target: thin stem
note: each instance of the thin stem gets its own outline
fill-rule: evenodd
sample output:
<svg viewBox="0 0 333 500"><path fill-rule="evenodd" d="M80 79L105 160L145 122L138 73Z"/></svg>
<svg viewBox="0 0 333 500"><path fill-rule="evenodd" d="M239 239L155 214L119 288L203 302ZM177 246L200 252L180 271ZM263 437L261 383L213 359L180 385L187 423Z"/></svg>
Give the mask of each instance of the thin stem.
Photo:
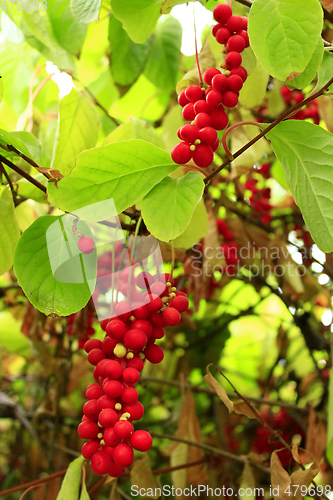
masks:
<svg viewBox="0 0 333 500"><path fill-rule="evenodd" d="M39 486L41 485L37 485L29 487L22 495L21 495L19 500L23 500L27 493L28 493L34 489L41 487Z"/></svg>
<svg viewBox="0 0 333 500"><path fill-rule="evenodd" d="M32 486L40 485L41 484L52 480L58 477L61 477L65 475L68 469L64 469L66 470L63 470L43 478L33 481L24 484L7 490L0 492L0 497L3 497L10 494L10 493L14 493L18 491L24 490Z"/></svg>
<svg viewBox="0 0 333 500"><path fill-rule="evenodd" d="M229 133L232 130L240 126L247 125L254 125L260 128L261 128L262 125L260 123L252 121L243 121L234 124L226 129L223 135L222 139L222 143L226 153L228 157L231 161L233 160L233 156L228 147L227 144L226 140Z"/></svg>
<svg viewBox="0 0 333 500"><path fill-rule="evenodd" d="M333 76L319 91L314 94L310 95L305 99L301 102L295 105L291 108L287 110L283 113L277 118L264 130L256 136L233 155L233 159L236 159L238 157L253 145L260 139L277 125L281 122L295 113L299 109L309 102L324 94L325 90L333 83ZM221 166L216 169L204 180L205 184L208 184L212 178L218 174L225 167L230 164L231 160L227 159Z"/></svg>
<svg viewBox="0 0 333 500"><path fill-rule="evenodd" d="M1 155L0 156L0 162L4 163L5 164L10 168L20 175L26 179L31 183L41 190L45 193L47 192L47 189L38 181L23 170L19 167L18 167L9 160ZM2 147L1 144L0 147Z"/></svg>
<svg viewBox="0 0 333 500"><path fill-rule="evenodd" d="M193 5L193 16L194 32L195 46L195 50L196 64L198 73L199 81L200 86L204 85L203 84L199 61L197 43L197 36L195 18L195 2Z"/></svg>
<svg viewBox="0 0 333 500"><path fill-rule="evenodd" d="M171 244L171 256L172 254L171 268L170 275L172 280L173 275L175 260L175 256L174 243L172 239Z"/></svg>
<svg viewBox="0 0 333 500"><path fill-rule="evenodd" d="M201 168L193 165L186 165L186 169L193 171L196 171L202 174L206 177L209 175Z"/></svg>
<svg viewBox="0 0 333 500"><path fill-rule="evenodd" d="M14 203L15 205L16 198L16 194L17 194L14 187L9 175L8 174L4 167L2 163L0 161L0 173L2 172L4 175L10 187L12 194Z"/></svg>
<svg viewBox="0 0 333 500"><path fill-rule="evenodd" d="M28 163L39 171L40 171L40 167L31 159L11 145L7 145L7 147L4 146L0 144L0 148L4 149L6 151L11 151L15 153L15 154L19 156L23 159ZM45 177L49 179L51 178L51 175L47 173L43 172L42 172Z"/></svg>

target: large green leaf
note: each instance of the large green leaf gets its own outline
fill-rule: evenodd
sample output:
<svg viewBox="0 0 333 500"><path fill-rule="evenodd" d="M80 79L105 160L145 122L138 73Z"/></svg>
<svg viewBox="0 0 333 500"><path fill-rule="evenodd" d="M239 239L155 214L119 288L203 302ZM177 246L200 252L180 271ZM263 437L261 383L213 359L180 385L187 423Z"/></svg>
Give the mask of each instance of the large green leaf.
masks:
<svg viewBox="0 0 333 500"><path fill-rule="evenodd" d="M38 218L22 235L18 242L14 256L14 270L20 285L33 306L45 314L56 314L60 316L67 316L83 308L87 303L93 290L96 271L96 250L90 254L81 254L77 247L78 238L74 236L72 229L74 216L43 216ZM85 223L80 220L77 227L79 233L89 235L90 231Z"/></svg>
<svg viewBox="0 0 333 500"><path fill-rule="evenodd" d="M208 217L206 208L202 198L201 199L195 208L190 222L183 233L174 240L173 239L173 243L175 248L182 248L187 249L198 242L205 237L208 230Z"/></svg>
<svg viewBox="0 0 333 500"><path fill-rule="evenodd" d="M188 172L185 176L175 179L170 177L166 177L153 188L144 198L142 204L142 217L148 229L153 236L162 241L169 241L176 238L182 234L191 221L194 209L201 197L205 186L203 180L197 172Z"/></svg>
<svg viewBox="0 0 333 500"><path fill-rule="evenodd" d="M163 90L169 91L175 88L177 81L180 51L182 39L182 28L178 20L170 16L164 18L159 21L153 35L153 42L152 47L146 67L145 74L148 79L159 88Z"/></svg>
<svg viewBox="0 0 333 500"><path fill-rule="evenodd" d="M325 51L320 65L318 71L318 79L316 89L320 89L321 88L332 78L333 72L333 54L330 52ZM332 84L328 90L332 90L333 85Z"/></svg>
<svg viewBox="0 0 333 500"><path fill-rule="evenodd" d="M320 36L315 50L309 63L303 72L298 76L296 76L292 81L285 82L288 86L293 87L298 89L302 89L308 86L312 82L316 75L318 69L322 61L324 52L324 47L323 42Z"/></svg>
<svg viewBox="0 0 333 500"><path fill-rule="evenodd" d="M298 74L303 72L309 63L314 52L321 33L323 16L321 5L317 0L254 0L249 17L249 34L251 47L265 69L273 76L281 80L293 79Z"/></svg>
<svg viewBox="0 0 333 500"><path fill-rule="evenodd" d="M99 122L99 114L96 108L86 95L72 88L72 91L60 101L59 108L60 113L57 133L56 138L56 145L52 162L51 167L59 170L63 175L67 175L75 165L75 158L84 150L89 149L95 146L98 138Z"/></svg>
<svg viewBox="0 0 333 500"><path fill-rule="evenodd" d="M111 0L111 8L114 15L122 22L125 29L134 42L139 43L144 43L148 37L153 32L160 15L160 10L163 0L127 0L125 3L124 0Z"/></svg>
<svg viewBox="0 0 333 500"><path fill-rule="evenodd" d="M151 44L149 41L142 44L135 43L128 35L126 31L123 29L122 24L115 16L111 16L109 26L109 37L111 53L110 68L114 82L123 86L129 86L135 82L143 70L147 60ZM127 64L123 64L125 60Z"/></svg>
<svg viewBox="0 0 333 500"><path fill-rule="evenodd" d="M259 105L262 103L266 94L267 86L269 78L269 75L258 60L255 62L257 63L254 69L245 82L240 92L239 99L241 103L249 108Z"/></svg>
<svg viewBox="0 0 333 500"><path fill-rule="evenodd" d="M130 122L122 124L109 134L104 140L103 145L109 144L115 142L133 139L141 139L151 143L162 149L165 149L165 145L159 133L153 127L149 125L146 121L135 118L133 118Z"/></svg>
<svg viewBox="0 0 333 500"><path fill-rule="evenodd" d="M59 44L69 52L74 55L79 55L86 35L87 27L86 25L76 20L71 10L68 0L48 0L48 13L54 34Z"/></svg>
<svg viewBox="0 0 333 500"><path fill-rule="evenodd" d="M56 500L78 500L81 481L82 472L82 468L84 459L82 455L71 462L69 466L65 476L62 482L61 488L57 496Z"/></svg>
<svg viewBox="0 0 333 500"><path fill-rule="evenodd" d="M170 173L178 167L173 163L169 154L150 143L139 140L128 140L130 141L117 142L101 147L95 148L80 154L74 167L69 176L59 180L57 188L50 184L48 188L49 200L58 207L64 210L73 212L79 208L90 205L92 199L95 203L113 198L118 213L131 206L144 196L159 182Z"/></svg>
<svg viewBox="0 0 333 500"><path fill-rule="evenodd" d="M25 198L34 200L41 203L45 202L45 194L42 190L38 188L25 178L22 178L16 183L19 195ZM31 176L46 187L47 185L47 179L42 173L36 173L38 174Z"/></svg>
<svg viewBox="0 0 333 500"><path fill-rule="evenodd" d="M75 18L79 21L83 23L89 23L98 20L99 12L101 4L101 0L70 0L70 7Z"/></svg>
<svg viewBox="0 0 333 500"><path fill-rule="evenodd" d="M315 242L323 252L333 252L333 199L332 195L333 185L333 135L320 127L311 123L297 120L289 120L279 124L266 135L271 142L275 153L283 167L287 183L297 204L300 208L306 224Z"/></svg>
<svg viewBox="0 0 333 500"><path fill-rule="evenodd" d="M0 232L1 236L0 241L0 275L2 275L12 267L15 247L20 236L20 228L14 212L14 205L10 189L8 187L1 192L0 201Z"/></svg>

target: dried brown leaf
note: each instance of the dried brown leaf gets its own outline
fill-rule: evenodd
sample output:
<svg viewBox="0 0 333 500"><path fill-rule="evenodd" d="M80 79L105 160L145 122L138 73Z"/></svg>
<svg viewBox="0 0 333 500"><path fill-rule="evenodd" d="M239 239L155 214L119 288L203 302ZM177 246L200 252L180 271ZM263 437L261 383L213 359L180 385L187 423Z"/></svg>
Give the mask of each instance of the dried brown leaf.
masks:
<svg viewBox="0 0 333 500"><path fill-rule="evenodd" d="M292 455L295 461L300 464L301 462L300 456L299 455L298 446L295 442L295 444L293 444L292 449Z"/></svg>
<svg viewBox="0 0 333 500"><path fill-rule="evenodd" d="M331 12L333 9L333 0L321 0L321 2L323 6L327 11Z"/></svg>
<svg viewBox="0 0 333 500"><path fill-rule="evenodd" d="M160 496L155 494L154 495L156 486L155 480L150 466L149 456L146 452L141 459L135 461L130 474L131 484L137 486L138 489L142 488L146 493L142 495L140 492L140 496L156 499Z"/></svg>
<svg viewBox="0 0 333 500"><path fill-rule="evenodd" d="M316 413L311 406L309 416L309 422L307 431L306 442L306 450L312 454L317 460L321 460L323 456L326 447L327 441L327 431L325 423L317 417Z"/></svg>
<svg viewBox="0 0 333 500"><path fill-rule="evenodd" d="M318 109L320 117L323 119L326 125L329 132L333 132L333 102L331 97L329 96L320 96L316 101L318 104ZM331 1L332 5L333 7L333 1L332 3Z"/></svg>
<svg viewBox="0 0 333 500"><path fill-rule="evenodd" d="M286 500L290 498L290 494L284 492L290 485L290 477L286 470L283 468L276 450L272 453L270 467L271 465L271 479L272 489L274 496L274 500Z"/></svg>
<svg viewBox="0 0 333 500"><path fill-rule="evenodd" d="M258 419L258 417L254 410L253 410L243 401L239 401L234 403L233 402L234 411L238 414L244 415L252 419Z"/></svg>

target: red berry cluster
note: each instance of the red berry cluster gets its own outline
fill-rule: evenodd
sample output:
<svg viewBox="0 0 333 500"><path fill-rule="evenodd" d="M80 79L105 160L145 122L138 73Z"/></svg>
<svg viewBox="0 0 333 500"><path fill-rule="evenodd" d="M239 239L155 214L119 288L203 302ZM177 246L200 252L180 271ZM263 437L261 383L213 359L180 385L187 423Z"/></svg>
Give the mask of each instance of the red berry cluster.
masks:
<svg viewBox="0 0 333 500"><path fill-rule="evenodd" d="M228 225L226 221L222 219L217 219L217 225L218 233L223 236L224 241L221 245L221 249L223 253L226 263L226 267L222 269L222 274L225 273L229 276L234 275L235 271L235 267L239 261L238 252L238 244L233 240L234 236Z"/></svg>
<svg viewBox="0 0 333 500"><path fill-rule="evenodd" d="M260 219L263 224L269 224L272 219L270 212L273 208L269 201L271 196L271 192L270 188L264 188L260 189L256 186L259 181L255 179L251 178L245 182L245 187L253 192L249 199L251 208L260 216Z"/></svg>
<svg viewBox="0 0 333 500"><path fill-rule="evenodd" d="M206 168L213 162L214 152L220 145L216 130L222 130L227 127L229 119L224 107L231 108L237 105L239 93L247 76L246 70L241 66L242 58L240 54L249 44L247 29L247 17L232 16L232 10L230 6L220 3L214 10L214 18L219 22L213 29L213 34L218 42L227 46L222 52L226 52L225 61L222 65L225 69L224 73L214 67L206 70L203 76L204 82L209 86L206 90L197 85L191 85L179 93L178 103L183 107L182 115L184 120L192 122L178 128L178 136L183 142L178 143L172 150L171 155L174 162L178 164L185 164L191 160L199 167Z"/></svg>
<svg viewBox="0 0 333 500"><path fill-rule="evenodd" d="M94 312L92 309L88 314L86 322L86 329L84 330L83 337L79 339L79 349L83 349L86 342L89 338L95 334L95 330L92 325L93 324ZM69 336L73 335L74 323L77 317L77 313L75 313L71 315L67 318L68 324L66 332Z"/></svg>
<svg viewBox="0 0 333 500"><path fill-rule="evenodd" d="M123 468L131 465L134 457L133 449L141 451L148 451L153 443L149 432L142 430L135 431L132 422L141 419L144 413L143 405L138 401L138 393L135 387L146 360L152 363L160 363L164 356L162 348L154 342L164 337L164 327L177 325L181 320L181 313L186 311L189 304L185 293L177 291L173 285L170 275L162 275L158 282L148 273L141 273L136 278L136 285L143 290L148 289L143 297L143 301L132 305L126 302L121 302L116 305L116 316L111 319L103 320L101 325L106 334L103 342L97 339L91 339L86 342L85 349L88 354L88 361L95 367L94 372L95 383L89 385L86 392L87 401L83 407L84 415L78 429L79 437L90 440L82 446L82 454L87 459L91 459L91 465L94 472L100 475L108 474L114 478L122 474Z"/></svg>
<svg viewBox="0 0 333 500"><path fill-rule="evenodd" d="M316 100L312 100L312 101L306 104L305 109L301 109L296 112L290 119L299 119L297 120L312 119L317 126L320 121L318 110L318 105ZM287 86L281 87L281 94L287 106L292 106L301 102L306 98L302 91L294 90L290 90Z"/></svg>

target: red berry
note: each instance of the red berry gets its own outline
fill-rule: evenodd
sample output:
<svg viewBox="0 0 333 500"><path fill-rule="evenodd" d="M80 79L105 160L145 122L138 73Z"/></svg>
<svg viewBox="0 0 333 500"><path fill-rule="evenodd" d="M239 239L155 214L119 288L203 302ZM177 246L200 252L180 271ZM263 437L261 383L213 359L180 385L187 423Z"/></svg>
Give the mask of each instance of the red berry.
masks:
<svg viewBox="0 0 333 500"><path fill-rule="evenodd" d="M150 312L156 312L160 310L163 305L162 299L157 295L155 294L147 294L147 295L144 300Z"/></svg>
<svg viewBox="0 0 333 500"><path fill-rule="evenodd" d="M106 445L103 445L102 450L103 451L109 454L110 458L112 459L114 451L114 448L111 447Z"/></svg>
<svg viewBox="0 0 333 500"><path fill-rule="evenodd" d="M213 25L212 32L213 36L216 37L216 35L219 29L222 29L220 28L225 27L225 24L219 23L214 26ZM207 81L206 83L208 83Z"/></svg>
<svg viewBox="0 0 333 500"><path fill-rule="evenodd" d="M110 409L114 410L116 402L116 400L111 398L105 394L103 396L98 399L98 406L100 410L100 412L105 409Z"/></svg>
<svg viewBox="0 0 333 500"><path fill-rule="evenodd" d="M100 431L99 427L98 427L97 423L94 422L90 420L85 420L79 424L77 431L79 436L80 437L84 439L95 439Z"/></svg>
<svg viewBox="0 0 333 500"><path fill-rule="evenodd" d="M101 321L101 328L104 332L106 329L106 327L108 323L110 320L110 318L108 318Z"/></svg>
<svg viewBox="0 0 333 500"><path fill-rule="evenodd" d="M181 134L181 138L187 143L194 143L198 138L199 131L198 131L197 127L193 126L194 125L187 124L182 127Z"/></svg>
<svg viewBox="0 0 333 500"><path fill-rule="evenodd" d="M123 388L122 384L119 381L115 380L111 380L107 381L103 388L106 395L107 395L111 398L117 398L122 395Z"/></svg>
<svg viewBox="0 0 333 500"><path fill-rule="evenodd" d="M134 368L130 367L127 367L123 372L123 381L126 383L133 384L137 383L140 377L140 375L139 371Z"/></svg>
<svg viewBox="0 0 333 500"><path fill-rule="evenodd" d="M147 360L154 364L158 364L162 361L164 357L164 353L162 348L158 345L153 344L153 345L148 345L144 352L145 355Z"/></svg>
<svg viewBox="0 0 333 500"><path fill-rule="evenodd" d="M120 440L116 435L114 432L114 429L110 427L110 428L105 429L104 433L103 434L103 438L107 446L113 447L117 446L120 442Z"/></svg>
<svg viewBox="0 0 333 500"><path fill-rule="evenodd" d="M176 309L180 312L184 312L188 309L189 303L187 297L181 296L176 297L171 301L170 306Z"/></svg>
<svg viewBox="0 0 333 500"><path fill-rule="evenodd" d="M235 51L240 53L241 52L245 49L245 39L241 36L237 34L230 37L227 43L227 48L229 52Z"/></svg>
<svg viewBox="0 0 333 500"><path fill-rule="evenodd" d="M106 474L109 470L111 466L112 463L111 458L109 454L103 451L97 451L92 457L91 461L91 465L92 469L95 474L102 475Z"/></svg>
<svg viewBox="0 0 333 500"><path fill-rule="evenodd" d="M242 29L245 30L247 30L248 24L248 18L245 16L241 16L242 21L243 25Z"/></svg>
<svg viewBox="0 0 333 500"><path fill-rule="evenodd" d="M227 28L232 32L237 32L243 29L243 21L241 17L240 16L232 15L226 22Z"/></svg>
<svg viewBox="0 0 333 500"><path fill-rule="evenodd" d="M230 76L237 75L241 77L244 83L247 78L247 72L245 68L241 66L239 66L239 67L231 69L230 72Z"/></svg>
<svg viewBox="0 0 333 500"><path fill-rule="evenodd" d="M91 383L87 388L85 395L88 399L99 399L104 394L103 390L98 383Z"/></svg>
<svg viewBox="0 0 333 500"><path fill-rule="evenodd" d="M195 115L193 103L189 103L183 108L182 115L185 121L190 121L194 120Z"/></svg>
<svg viewBox="0 0 333 500"><path fill-rule="evenodd" d="M130 416L131 420L140 420L142 417L144 413L144 408L142 404L138 401L134 402L136 403L130 404L126 404L124 405L122 410L124 413L126 412L130 413L131 417Z"/></svg>
<svg viewBox="0 0 333 500"><path fill-rule="evenodd" d="M242 57L238 52L232 51L234 52L230 52L226 55L225 62L228 68L232 69L240 66L242 62Z"/></svg>
<svg viewBox="0 0 333 500"><path fill-rule="evenodd" d="M118 319L114 319L109 322L106 328L106 334L117 340L121 340L126 332L127 328L124 322Z"/></svg>
<svg viewBox="0 0 333 500"><path fill-rule="evenodd" d="M123 467L122 467L114 462L112 462L112 464L108 472L109 476L112 477L120 477L123 473Z"/></svg>
<svg viewBox="0 0 333 500"><path fill-rule="evenodd" d="M116 305L115 311L118 317L118 319L121 319L122 321L126 321L132 313L132 310L130 306L127 302L121 302Z"/></svg>
<svg viewBox="0 0 333 500"><path fill-rule="evenodd" d="M127 361L127 367L129 368L133 368L139 372L141 372L143 368L144 364L142 359L137 356L134 356L133 358Z"/></svg>
<svg viewBox="0 0 333 500"><path fill-rule="evenodd" d="M244 30L242 30L237 33L237 36L241 36L244 40L245 44L245 48L246 48L250 45L249 40L248 32Z"/></svg>
<svg viewBox="0 0 333 500"><path fill-rule="evenodd" d="M190 102L188 98L186 97L184 89L183 91L181 91L178 97L178 102L181 107L183 107Z"/></svg>
<svg viewBox="0 0 333 500"><path fill-rule="evenodd" d="M85 254L89 254L93 252L95 247L93 238L92 238L88 236L82 236L81 238L80 236L78 243L78 247L80 251L81 252Z"/></svg>
<svg viewBox="0 0 333 500"><path fill-rule="evenodd" d="M229 88L231 91L236 92L240 91L243 86L243 81L241 77L237 75L230 75L228 78L228 82Z"/></svg>
<svg viewBox="0 0 333 500"><path fill-rule="evenodd" d="M209 106L210 106L213 108L214 108L220 104L221 104L222 98L222 93L215 89L207 95L207 99L206 100Z"/></svg>
<svg viewBox="0 0 333 500"><path fill-rule="evenodd" d="M171 152L171 156L174 162L178 164L185 164L191 160L192 158L192 152L190 148L190 145L184 142L180 142L182 143L179 143L173 148Z"/></svg>
<svg viewBox="0 0 333 500"><path fill-rule="evenodd" d="M152 293L157 295L160 296L165 296L168 294L168 290L165 284L166 282L165 280L164 282L158 281L152 285L150 290L151 290Z"/></svg>
<svg viewBox="0 0 333 500"><path fill-rule="evenodd" d="M135 282L137 286L141 289L146 291L154 281L154 277L148 272L142 272L136 276ZM181 126L180 130L182 128Z"/></svg>
<svg viewBox="0 0 333 500"><path fill-rule="evenodd" d="M216 34L216 38L217 42L223 45L225 45L230 37L231 37L231 34L229 30L225 27L223 27L218 30Z"/></svg>
<svg viewBox="0 0 333 500"><path fill-rule="evenodd" d="M226 76L221 74L213 77L212 82L212 88L218 91L223 92L228 89L228 80Z"/></svg>
<svg viewBox="0 0 333 500"><path fill-rule="evenodd" d="M214 129L218 130L222 130L227 127L229 120L228 116L225 111L223 107L224 106L218 106L217 108L212 111L210 115L211 121L211 125Z"/></svg>
<svg viewBox="0 0 333 500"><path fill-rule="evenodd" d="M230 91L226 91L223 95L223 99L222 101L224 106L231 108L236 106L238 102L238 97L235 92Z"/></svg>
<svg viewBox="0 0 333 500"><path fill-rule="evenodd" d="M135 318L140 319L144 319L148 318L150 314L146 304L143 302L137 302L132 305L133 310L133 314Z"/></svg>
<svg viewBox="0 0 333 500"><path fill-rule="evenodd" d="M123 370L118 361L112 360L107 360L107 361L104 366L103 371L104 369L105 376L111 379L117 379L121 377Z"/></svg>
<svg viewBox="0 0 333 500"><path fill-rule="evenodd" d="M150 322L146 320L137 320L133 322L131 326L131 329L137 329L142 330L145 334L148 339L151 335L153 330L152 326Z"/></svg>
<svg viewBox="0 0 333 500"><path fill-rule="evenodd" d="M96 399L92 399L88 401L83 405L83 414L91 420L97 421L100 411L98 405L98 400Z"/></svg>
<svg viewBox="0 0 333 500"><path fill-rule="evenodd" d="M193 160L196 165L200 167L205 168L209 166L213 162L214 156L212 149L207 145L205 144L199 144L196 148L193 154ZM165 311L163 311L163 319L165 320L166 318L164 314ZM166 323L169 324L171 323Z"/></svg>
<svg viewBox="0 0 333 500"><path fill-rule="evenodd" d="M211 85L212 78L217 75L222 73L217 69L215 68L210 68L206 70L203 75L203 79L206 84Z"/></svg>
<svg viewBox="0 0 333 500"><path fill-rule="evenodd" d="M118 416L116 412L113 409L109 408L105 408L100 412L98 420L102 427L106 428L113 427L118 420Z"/></svg>
<svg viewBox="0 0 333 500"><path fill-rule="evenodd" d="M91 365L95 366L99 363L98 362L105 358L105 354L102 349L98 348L93 348L88 354L88 360Z"/></svg>
<svg viewBox="0 0 333 500"><path fill-rule="evenodd" d="M128 467L132 464L134 459L134 455L133 448L129 445L125 443L121 443L115 448L114 452L113 457L114 462L123 467Z"/></svg>
<svg viewBox="0 0 333 500"><path fill-rule="evenodd" d="M200 129L210 125L211 122L209 114L205 113L199 113L195 118L195 120L194 121L197 128Z"/></svg>
<svg viewBox="0 0 333 500"><path fill-rule="evenodd" d="M99 447L100 446L98 441L92 441L94 440L84 443L81 449L81 452L84 458L88 460L90 460L94 454L98 451Z"/></svg>
<svg viewBox="0 0 333 500"><path fill-rule="evenodd" d="M163 327L167 326L163 318L162 314L156 313L152 313L151 318L152 323L157 326Z"/></svg>
<svg viewBox="0 0 333 500"><path fill-rule="evenodd" d="M196 115L198 115L200 113L209 113L211 109L205 100L198 100L194 105L194 110Z"/></svg>
<svg viewBox="0 0 333 500"><path fill-rule="evenodd" d="M130 404L134 404L138 399L138 393L136 389L131 387L125 387L123 390L121 397L122 401L125 403Z"/></svg>
<svg viewBox="0 0 333 500"><path fill-rule="evenodd" d="M164 336L165 332L163 328L161 327L155 326L153 329L152 338L157 339L162 339Z"/></svg>
<svg viewBox="0 0 333 500"><path fill-rule="evenodd" d="M129 421L123 420L121 420L116 423L114 427L114 431L115 435L121 439L128 439L131 435L133 433L134 429L133 425Z"/></svg>
<svg viewBox="0 0 333 500"><path fill-rule="evenodd" d="M113 354L114 349L118 342L116 341L118 340L113 339L110 337L105 337L105 338L102 343L102 348L105 353L109 356L112 356ZM102 374L101 374L102 376L104 375Z"/></svg>
<svg viewBox="0 0 333 500"><path fill-rule="evenodd" d="M199 134L199 138L201 142L209 145L210 146L215 143L218 138L218 136L216 130L212 127L205 127L200 130Z"/></svg>
<svg viewBox="0 0 333 500"><path fill-rule="evenodd" d="M128 331L127 331L123 339L125 347L132 350L140 350L144 348L146 346L147 342L147 337L145 333L140 329L132 329Z"/></svg>
<svg viewBox="0 0 333 500"><path fill-rule="evenodd" d="M135 449L142 452L146 452L147 451L151 448L152 444L152 438L150 434L146 431L142 430L139 430L134 432L131 436L130 441L131 446Z"/></svg>
<svg viewBox="0 0 333 500"><path fill-rule="evenodd" d="M181 320L180 312L176 309L171 307L168 307L168 308L164 310L162 314L163 318L167 324L167 325L174 326L178 324ZM209 146L204 146L207 147Z"/></svg>
<svg viewBox="0 0 333 500"><path fill-rule="evenodd" d="M202 98L203 96L203 92L201 88L199 86L195 85L191 85L185 89L185 95L191 102L195 102Z"/></svg>
<svg viewBox="0 0 333 500"><path fill-rule="evenodd" d="M102 347L102 342L98 339L89 339L89 340L85 342L84 349L88 354L92 349L101 349Z"/></svg>
<svg viewBox="0 0 333 500"><path fill-rule="evenodd" d="M231 7L227 4L218 4L214 9L213 13L214 19L218 22L224 23L225 22L232 16L232 11Z"/></svg>

